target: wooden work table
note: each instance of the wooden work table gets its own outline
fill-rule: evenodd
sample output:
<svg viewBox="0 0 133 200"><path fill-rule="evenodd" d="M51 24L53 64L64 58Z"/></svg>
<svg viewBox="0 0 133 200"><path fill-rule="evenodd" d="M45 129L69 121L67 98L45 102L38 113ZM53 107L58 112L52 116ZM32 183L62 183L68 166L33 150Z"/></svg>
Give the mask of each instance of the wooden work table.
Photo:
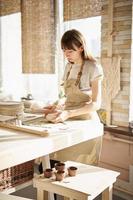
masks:
<svg viewBox="0 0 133 200"><path fill-rule="evenodd" d="M47 126L49 129L49 135L44 137L33 134L27 133L20 131L2 128L1 126L0 131L0 170L2 170L25 162L39 157L48 155L49 154L57 151L74 145L103 135L103 126L101 123L93 121L93 120L73 120L69 121L66 121L65 123L54 125L56 124L50 124L50 129L48 123Z"/></svg>

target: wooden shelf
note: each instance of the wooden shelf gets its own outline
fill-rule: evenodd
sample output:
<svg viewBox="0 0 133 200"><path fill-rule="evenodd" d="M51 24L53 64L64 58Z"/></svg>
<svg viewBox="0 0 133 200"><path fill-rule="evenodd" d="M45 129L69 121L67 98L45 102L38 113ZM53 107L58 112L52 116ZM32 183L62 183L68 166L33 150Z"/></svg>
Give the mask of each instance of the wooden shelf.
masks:
<svg viewBox="0 0 133 200"><path fill-rule="evenodd" d="M108 131L112 133L115 133L129 136L133 137L133 130L132 130L128 127L121 127L123 126L115 127L110 127L104 126L104 131Z"/></svg>

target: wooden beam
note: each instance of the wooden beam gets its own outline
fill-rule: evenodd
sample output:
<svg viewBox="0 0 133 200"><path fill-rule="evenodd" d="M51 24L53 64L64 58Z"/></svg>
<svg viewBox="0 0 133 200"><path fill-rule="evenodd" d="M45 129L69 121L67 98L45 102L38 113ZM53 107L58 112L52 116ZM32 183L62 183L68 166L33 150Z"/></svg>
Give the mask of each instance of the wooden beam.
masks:
<svg viewBox="0 0 133 200"><path fill-rule="evenodd" d="M112 40L113 26L113 0L108 0L108 49L107 53L108 57L112 57L112 46L113 38Z"/></svg>

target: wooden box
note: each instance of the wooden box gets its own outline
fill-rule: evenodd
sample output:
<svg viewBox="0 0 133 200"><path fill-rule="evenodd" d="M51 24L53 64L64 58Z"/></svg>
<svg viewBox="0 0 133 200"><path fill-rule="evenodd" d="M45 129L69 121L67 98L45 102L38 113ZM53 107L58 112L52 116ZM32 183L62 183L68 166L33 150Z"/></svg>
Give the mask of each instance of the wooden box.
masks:
<svg viewBox="0 0 133 200"><path fill-rule="evenodd" d="M0 191L3 191L5 189L10 188L23 183L32 179L33 178L34 168L34 160L33 160L26 162L6 169L0 171Z"/></svg>
<svg viewBox="0 0 133 200"><path fill-rule="evenodd" d="M133 136L131 135L129 135L119 134L115 132L105 131L104 138L103 136L103 141L101 155L99 166L101 166L110 169L115 170L120 172L120 174L119 178L126 181L129 181L129 166L132 165L133 165Z"/></svg>

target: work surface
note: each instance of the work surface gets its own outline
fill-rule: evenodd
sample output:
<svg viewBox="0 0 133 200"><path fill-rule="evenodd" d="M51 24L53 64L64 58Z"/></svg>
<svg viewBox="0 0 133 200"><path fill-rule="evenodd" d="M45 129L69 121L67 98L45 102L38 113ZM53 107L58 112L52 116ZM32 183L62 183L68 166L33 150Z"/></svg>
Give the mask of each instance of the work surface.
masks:
<svg viewBox="0 0 133 200"><path fill-rule="evenodd" d="M3 128L1 126L0 131L0 170L19 164L28 161L57 151L74 145L100 136L103 134L103 126L101 123L91 120L72 120L70 121L66 121L65 123L55 124L47 123L45 127L44 128L45 131L47 128L49 133L48 136L42 137L37 135L26 133L21 131L17 131Z"/></svg>

